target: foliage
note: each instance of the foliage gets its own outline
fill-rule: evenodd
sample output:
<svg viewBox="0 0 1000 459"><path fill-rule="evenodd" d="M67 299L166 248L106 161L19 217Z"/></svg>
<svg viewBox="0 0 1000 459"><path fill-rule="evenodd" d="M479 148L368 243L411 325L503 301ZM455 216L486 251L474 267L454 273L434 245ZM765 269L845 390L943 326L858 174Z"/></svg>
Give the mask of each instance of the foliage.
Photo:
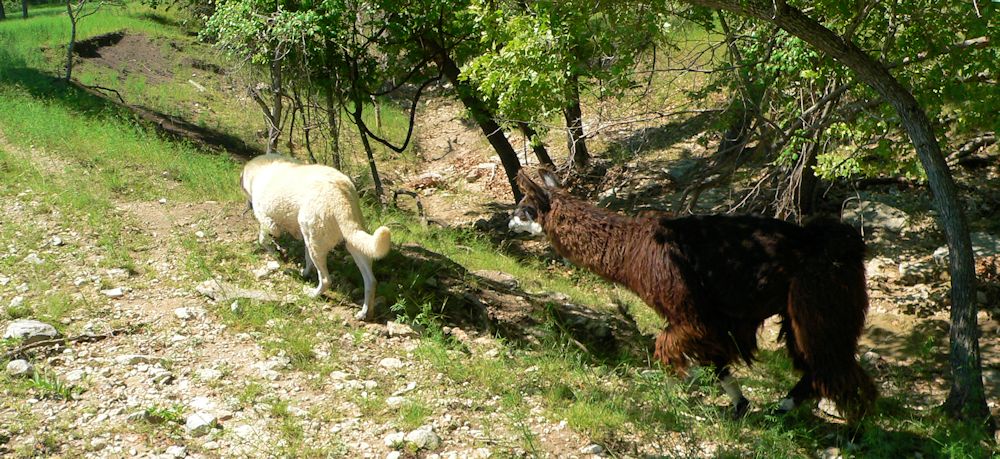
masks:
<svg viewBox="0 0 1000 459"><path fill-rule="evenodd" d="M539 132L544 132L546 121L567 106L576 91L572 86L580 79L597 88L599 97L615 96L636 85L634 69L648 50L655 50L656 42L662 40L670 26L663 4L631 1L597 3L548 1L531 2L475 0L471 6L478 27L476 32L483 49L464 66L463 75L497 106L499 115L505 119L530 122Z"/></svg>
<svg viewBox="0 0 1000 459"><path fill-rule="evenodd" d="M822 149L815 172L827 179L856 175L869 176L890 175L922 180L923 174L910 143L899 141L901 127L894 111L869 88L861 84L838 63L813 51L810 46L762 21L725 15L723 20L731 27L737 54L717 66L737 70L723 73L714 82L740 95L760 91L767 93L759 103L766 121L761 138L772 141L777 165L795 164L806 146L819 143ZM946 152L959 147L969 137L1000 127L1000 113L994 108L1000 104L1000 92L996 91L996 77L1000 72L1000 51L998 44L997 4L982 2L978 16L972 2L919 0L912 2L875 2L858 4L834 1L811 2L809 14L839 34L846 36L890 67L897 78L907 84L937 126ZM823 98L846 86L848 91L826 103L833 109L822 116ZM988 45L961 45L963 41L986 38Z"/></svg>

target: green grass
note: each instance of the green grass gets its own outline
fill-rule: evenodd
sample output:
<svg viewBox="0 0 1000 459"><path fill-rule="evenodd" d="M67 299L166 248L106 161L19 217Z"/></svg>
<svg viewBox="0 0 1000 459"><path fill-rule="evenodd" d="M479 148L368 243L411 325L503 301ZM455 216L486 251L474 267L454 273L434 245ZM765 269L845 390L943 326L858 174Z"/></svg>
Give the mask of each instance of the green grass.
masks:
<svg viewBox="0 0 1000 459"><path fill-rule="evenodd" d="M345 395L366 417L409 430L435 419L434 401L445 397L471 400L484 429L516 437L516 444L499 447L544 453L534 420L539 416L554 424L564 420L568 429L626 456L632 447L661 444L664 455L691 456L710 443L717 457L810 457L829 447L839 447L848 457L986 457L994 452L974 432L933 412L912 409L909 389L916 378L930 377L930 364L917 375L901 370L881 375L900 389L887 391L873 414L857 429L829 422L803 410L781 418L761 412L795 383L790 361L779 351L764 350L753 370L741 370L739 377L756 408L744 421L730 421L725 398L704 371L684 380L645 360L630 358L597 359L582 353L557 332L535 344L499 341L496 357L484 357L444 333L446 301L431 282L450 268L439 262L417 263L396 251L375 265L379 294L404 319L425 329L412 354L419 364L407 378L429 382L440 372L443 382L421 384L396 411L384 406L395 380L368 368L358 378L376 380L380 385L366 394ZM119 204L168 197L169 202L221 201L230 210L242 197L236 183L240 165L225 156L161 137L125 112L57 82L66 23L55 8L37 8L33 19L0 21L0 198L24 204L28 216L73 222L81 233L92 235L101 255L100 267L120 267L147 278L142 255L152 244L164 244L178 256L179 268L188 278L175 288L217 276L247 288L260 288L249 268L266 260L251 240L218 242L184 233L164 235L155 242L139 236L134 228L142 225L115 209ZM499 270L515 275L526 291L563 293L576 303L606 310L615 302L625 304L648 334L663 323L632 294L558 260L539 260L470 230L424 227L404 212L365 207L371 226L390 225L396 244L415 243L468 270ZM212 310L232 331L252 333L267 354L289 356L293 370L309 375L321 391L328 371L344 367L336 345L321 359L314 350L349 332L355 345L369 345L374 338L359 327L342 325L325 310L327 304L302 298L302 288L314 283L287 272L298 270L301 246L291 245L296 260L271 277L277 294L300 298L289 304L240 300L235 311L223 303ZM178 60L174 79L163 84L135 75L118 82L119 74L84 64L76 73L82 81L106 85L113 81L127 99L251 140L259 117L214 85L205 95L195 91ZM0 257L2 271L20 273L2 290L5 300L15 284L28 283L30 302L4 311L8 318L35 316L56 322L89 308L97 308L60 287L67 276L54 260L26 268L19 261L30 251L40 249L51 234L25 220L0 224L0 241L18 241L20 257ZM266 382L248 382L230 391L244 410L267 402L287 456L348 455L342 443L313 444L304 423L290 412L289 400L274 399ZM180 28L163 24L164 14L135 6L124 9L107 9L81 23L81 38L124 29L201 50ZM0 402L33 430L41 422L6 401L33 396L70 400L79 390L44 370L32 381L0 377L0 390L11 396ZM327 302L344 304L357 299L361 278L340 250L331 259L335 284ZM413 168L417 149L396 155L376 146L383 170ZM405 117L387 101L383 106L383 131L395 139L405 130ZM353 177L367 177L361 149L347 142L352 163L347 169ZM179 424L182 406L150 406L146 412ZM212 111L194 111L183 101L214 97ZM931 339L916 353L928 362L940 350ZM340 416L319 405L308 410L330 419ZM660 97L676 97L676 93L657 87ZM67 245L66 255L84 255Z"/></svg>

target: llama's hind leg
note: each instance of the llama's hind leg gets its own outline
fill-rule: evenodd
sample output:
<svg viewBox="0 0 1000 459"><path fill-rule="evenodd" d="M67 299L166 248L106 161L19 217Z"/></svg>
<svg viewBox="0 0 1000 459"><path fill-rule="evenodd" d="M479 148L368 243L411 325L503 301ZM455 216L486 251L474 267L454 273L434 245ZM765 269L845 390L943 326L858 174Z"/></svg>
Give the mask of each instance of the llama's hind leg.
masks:
<svg viewBox="0 0 1000 459"><path fill-rule="evenodd" d="M734 419L740 419L744 417L748 411L749 407L749 400L743 396L740 386L736 379L732 376L731 371L728 366L716 366L715 373L724 391L731 400L733 407L733 411L732 415Z"/></svg>

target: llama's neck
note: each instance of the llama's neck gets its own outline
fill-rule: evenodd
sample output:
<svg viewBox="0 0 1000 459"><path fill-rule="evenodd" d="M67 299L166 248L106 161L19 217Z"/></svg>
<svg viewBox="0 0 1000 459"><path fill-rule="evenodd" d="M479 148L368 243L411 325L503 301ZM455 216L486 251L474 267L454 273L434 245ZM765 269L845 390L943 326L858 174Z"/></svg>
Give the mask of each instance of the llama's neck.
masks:
<svg viewBox="0 0 1000 459"><path fill-rule="evenodd" d="M584 267L609 280L631 287L629 264L638 262L637 258L646 254L636 253L637 241L648 237L649 228L644 219L633 219L586 203L566 196L553 196L551 207L544 220L544 229L557 252L579 266Z"/></svg>

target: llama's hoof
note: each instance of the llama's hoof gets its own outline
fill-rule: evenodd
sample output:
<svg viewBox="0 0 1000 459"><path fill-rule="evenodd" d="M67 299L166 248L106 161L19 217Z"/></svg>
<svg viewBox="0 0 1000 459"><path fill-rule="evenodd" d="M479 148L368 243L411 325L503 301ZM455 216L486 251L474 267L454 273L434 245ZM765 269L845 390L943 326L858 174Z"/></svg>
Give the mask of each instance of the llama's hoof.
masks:
<svg viewBox="0 0 1000 459"><path fill-rule="evenodd" d="M354 316L356 320L370 322L374 321L374 314L369 314L373 311L366 307L365 307L358 311Z"/></svg>
<svg viewBox="0 0 1000 459"><path fill-rule="evenodd" d="M779 402L777 407L772 411L776 415L782 416L791 412L796 406L794 399L790 398L784 398Z"/></svg>
<svg viewBox="0 0 1000 459"><path fill-rule="evenodd" d="M733 414L733 420L739 420L746 416L749 410L750 403L749 400L742 396L739 401L735 404Z"/></svg>
<svg viewBox="0 0 1000 459"><path fill-rule="evenodd" d="M308 278L310 275L312 271L311 269L307 268L303 268L300 272L300 276L304 278Z"/></svg>

